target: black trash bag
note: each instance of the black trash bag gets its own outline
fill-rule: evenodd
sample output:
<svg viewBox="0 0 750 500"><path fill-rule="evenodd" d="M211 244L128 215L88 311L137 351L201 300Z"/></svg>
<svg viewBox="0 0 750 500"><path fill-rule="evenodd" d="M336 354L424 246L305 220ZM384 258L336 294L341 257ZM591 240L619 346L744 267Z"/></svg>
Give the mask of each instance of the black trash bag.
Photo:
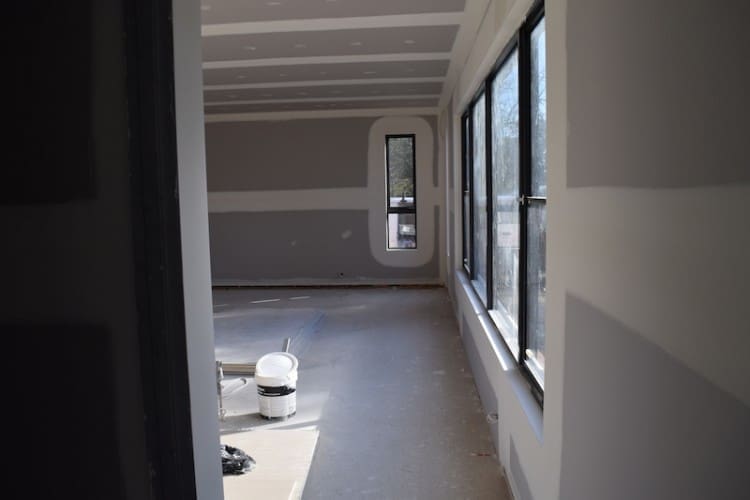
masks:
<svg viewBox="0 0 750 500"><path fill-rule="evenodd" d="M223 474L242 474L250 471L254 469L256 463L255 460L242 450L225 444L221 444L221 458Z"/></svg>

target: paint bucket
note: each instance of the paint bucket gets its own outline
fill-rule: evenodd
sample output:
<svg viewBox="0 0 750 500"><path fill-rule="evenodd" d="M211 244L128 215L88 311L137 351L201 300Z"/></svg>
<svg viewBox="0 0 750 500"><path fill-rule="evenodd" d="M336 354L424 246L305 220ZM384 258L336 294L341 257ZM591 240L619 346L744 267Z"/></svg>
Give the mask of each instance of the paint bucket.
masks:
<svg viewBox="0 0 750 500"><path fill-rule="evenodd" d="M296 389L298 361L294 355L286 352L273 352L263 356L257 361L254 376L258 392L259 411L261 416L267 419L288 418L296 413Z"/></svg>

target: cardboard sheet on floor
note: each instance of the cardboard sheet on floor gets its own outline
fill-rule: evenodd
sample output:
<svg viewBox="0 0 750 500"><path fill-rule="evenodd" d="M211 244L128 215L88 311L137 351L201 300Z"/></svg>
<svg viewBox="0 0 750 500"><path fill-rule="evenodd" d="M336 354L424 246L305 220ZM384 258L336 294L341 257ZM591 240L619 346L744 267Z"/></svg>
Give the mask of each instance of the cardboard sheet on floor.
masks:
<svg viewBox="0 0 750 500"><path fill-rule="evenodd" d="M256 430L252 431L222 435L221 442L241 449L256 460L256 468L250 472L240 475L224 475L224 500L236 500L254 498L269 500L300 500L312 461L319 434L318 430Z"/></svg>

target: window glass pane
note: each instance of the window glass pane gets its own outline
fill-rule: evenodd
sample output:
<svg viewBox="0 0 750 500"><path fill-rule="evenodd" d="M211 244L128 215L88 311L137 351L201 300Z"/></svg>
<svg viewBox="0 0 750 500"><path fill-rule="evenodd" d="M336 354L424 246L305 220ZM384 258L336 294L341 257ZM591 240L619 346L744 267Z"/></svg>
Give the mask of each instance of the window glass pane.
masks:
<svg viewBox="0 0 750 500"><path fill-rule="evenodd" d="M546 143L547 116L546 101L546 65L545 36L545 22L543 18L531 33L530 53L531 69L531 172L532 196L547 196L546 163L547 148Z"/></svg>
<svg viewBox="0 0 750 500"><path fill-rule="evenodd" d="M527 301L527 347L526 351L527 365L539 383L543 386L544 376L545 321L546 273L546 201L535 201L528 206L528 221L527 226L528 234Z"/></svg>
<svg viewBox="0 0 750 500"><path fill-rule="evenodd" d="M416 248L416 215L413 213L390 213L388 216L388 247L391 249L412 249Z"/></svg>
<svg viewBox="0 0 750 500"><path fill-rule="evenodd" d="M389 207L398 208L404 207L409 208L415 208L414 163L414 137L389 137L387 141L389 196Z"/></svg>
<svg viewBox="0 0 750 500"><path fill-rule="evenodd" d="M519 136L519 108L518 53L514 51L501 68L492 83L492 128L493 134L492 153L493 209L495 229L493 233L493 301L492 308L496 311L493 315L503 336L514 354L518 356L519 270L519 224L520 216L518 198L520 193Z"/></svg>
<svg viewBox="0 0 750 500"><path fill-rule="evenodd" d="M473 268L476 288L481 297L486 300L486 273L487 267L486 262L487 240L487 212L485 157L485 99L483 94L475 104L472 111L472 168L473 180L472 184L473 200L473 225L474 233L472 241L473 253Z"/></svg>

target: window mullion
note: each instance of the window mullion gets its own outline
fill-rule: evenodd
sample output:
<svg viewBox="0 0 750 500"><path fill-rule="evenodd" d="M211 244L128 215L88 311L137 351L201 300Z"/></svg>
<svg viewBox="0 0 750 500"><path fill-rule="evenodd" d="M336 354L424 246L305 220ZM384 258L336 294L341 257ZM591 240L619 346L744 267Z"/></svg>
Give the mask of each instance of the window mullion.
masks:
<svg viewBox="0 0 750 500"><path fill-rule="evenodd" d="M492 183L492 167L493 161L492 156L492 143L493 139L492 135L493 131L492 126L492 98L491 79L487 78L484 83L485 89L484 93L485 97L485 158L486 202L487 219L486 252L486 305L488 309L492 309L494 304L493 274L494 258L494 243L495 237L494 224L494 207Z"/></svg>
<svg viewBox="0 0 750 500"><path fill-rule="evenodd" d="M471 113L467 114L468 121L467 126L468 132L466 138L468 175L467 178L469 193L469 221L470 229L468 234L470 241L470 245L468 249L468 258L470 274L470 280L476 279L476 264L474 261L474 250L476 243L474 240L474 217L475 191L473 187L474 180L473 149L473 134L473 117Z"/></svg>
<svg viewBox="0 0 750 500"><path fill-rule="evenodd" d="M530 54L529 31L522 26L519 35L519 155L519 181L520 194L519 235L520 239L519 252L519 329L518 333L519 341L519 363L524 367L528 343L528 240L528 204L526 197L531 196L531 137L530 114L531 101L530 92Z"/></svg>

